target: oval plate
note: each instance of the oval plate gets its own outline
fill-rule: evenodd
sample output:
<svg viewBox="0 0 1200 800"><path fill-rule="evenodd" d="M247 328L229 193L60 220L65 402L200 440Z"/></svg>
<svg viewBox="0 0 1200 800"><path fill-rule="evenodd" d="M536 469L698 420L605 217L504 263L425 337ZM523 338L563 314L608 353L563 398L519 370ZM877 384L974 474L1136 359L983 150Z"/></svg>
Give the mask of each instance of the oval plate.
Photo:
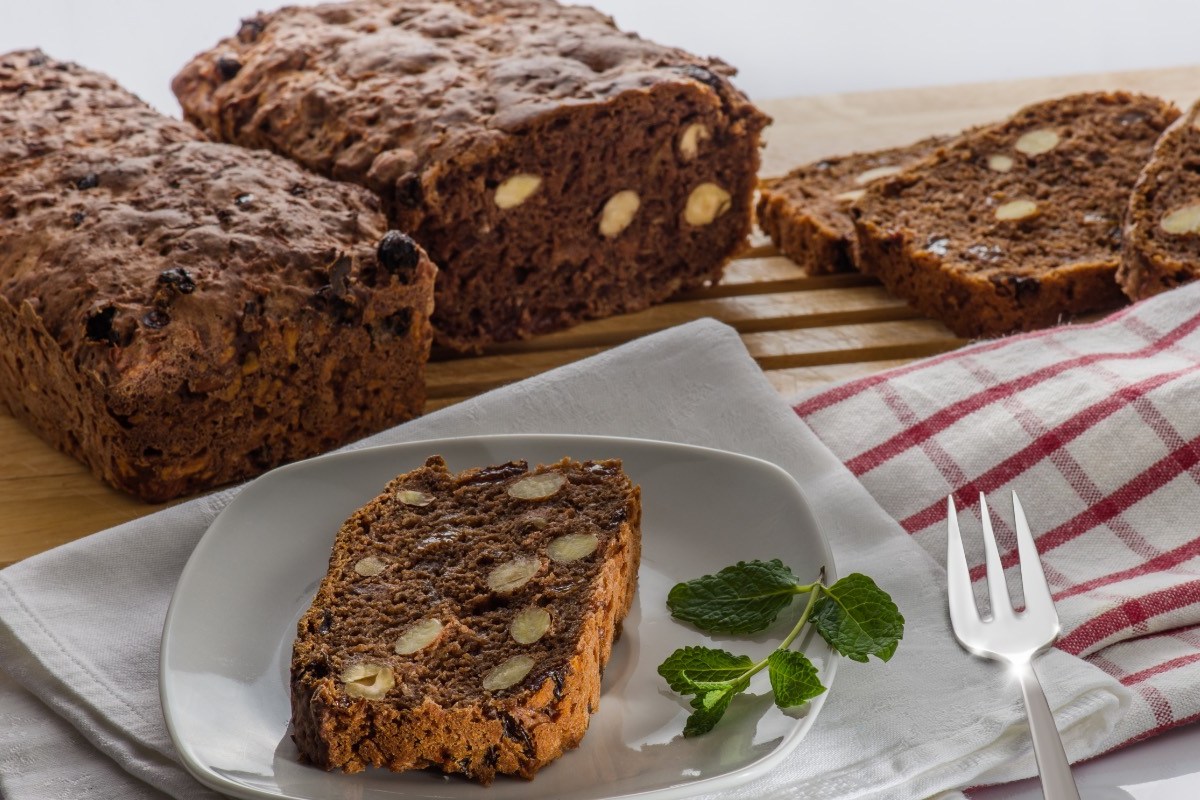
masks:
<svg viewBox="0 0 1200 800"><path fill-rule="evenodd" d="M329 455L274 470L245 487L213 522L184 568L166 618L161 651L160 692L168 729L187 769L206 786L236 797L305 799L462 798L525 800L532 795L575 800L636 796L664 800L726 789L767 772L799 744L829 693L821 694L799 715L775 708L764 670L710 734L682 739L688 700L671 693L655 669L678 646L707 644L762 658L792 626L799 600L772 629L754 637L710 637L671 619L664 601L671 586L742 560L780 558L803 578L815 578L823 565L828 583L838 578L832 556L797 483L781 468L753 457L686 445L622 438L556 435L508 435L431 440ZM541 771L533 783L501 777L488 789L431 771L396 773L375 769L351 775L331 773L300 763L288 732L290 709L288 672L295 627L325 573L335 532L351 513L377 495L392 477L418 467L433 453L444 456L452 470L524 459L532 465L571 457L578 460L620 458L632 480L643 488L643 551L638 594L603 677L601 704L581 745ZM822 683L831 686L836 660L823 640L809 635L799 644L819 668Z"/></svg>

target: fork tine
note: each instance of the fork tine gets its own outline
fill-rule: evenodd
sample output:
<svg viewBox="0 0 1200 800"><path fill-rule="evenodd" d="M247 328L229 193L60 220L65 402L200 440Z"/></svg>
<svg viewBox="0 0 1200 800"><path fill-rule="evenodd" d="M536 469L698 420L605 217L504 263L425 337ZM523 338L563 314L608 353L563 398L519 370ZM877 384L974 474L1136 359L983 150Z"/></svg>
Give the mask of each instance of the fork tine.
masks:
<svg viewBox="0 0 1200 800"><path fill-rule="evenodd" d="M1029 528L1023 508L1015 491L1012 496L1015 520L1015 527L1020 563L1021 576L1026 609L1025 613L1052 618L1057 626L1057 616L1050 591L1046 581L1034 539Z"/></svg>
<svg viewBox="0 0 1200 800"><path fill-rule="evenodd" d="M999 621L1003 619L1012 619L1014 615L1001 561L996 542L985 497L981 491L980 496L980 508L984 538L986 570L992 620Z"/></svg>
<svg viewBox="0 0 1200 800"><path fill-rule="evenodd" d="M968 568L959 527L956 507L952 496L948 496L948 520L947 570L949 609L953 627L960 640L977 632L981 623L971 584Z"/></svg>

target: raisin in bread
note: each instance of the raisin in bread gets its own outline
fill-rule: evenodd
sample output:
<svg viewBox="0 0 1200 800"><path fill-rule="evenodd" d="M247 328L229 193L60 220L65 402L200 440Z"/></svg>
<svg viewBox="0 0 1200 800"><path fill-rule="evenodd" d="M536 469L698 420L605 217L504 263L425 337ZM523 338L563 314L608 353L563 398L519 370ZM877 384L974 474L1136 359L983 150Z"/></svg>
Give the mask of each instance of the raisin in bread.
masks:
<svg viewBox="0 0 1200 800"><path fill-rule="evenodd" d="M312 455L419 414L424 400L423 372L431 341L430 316L435 268L420 248L401 232L388 230L375 198L363 189L317 177L282 157L206 141L194 127L157 113L105 76L31 50L0 56L0 400L47 441L85 462L98 477L145 500L160 501L252 476L282 462Z"/></svg>
<svg viewBox="0 0 1200 800"><path fill-rule="evenodd" d="M1132 299L1141 299L1200 277L1200 103L1197 103L1160 137L1150 160L1139 177L1131 197L1126 227L1122 262L1118 279L1125 293Z"/></svg>
<svg viewBox="0 0 1200 800"><path fill-rule="evenodd" d="M358 0L346 3L286 8L244 20L239 32L188 63L172 84L187 117L219 139L282 153L319 173L367 186L379 194L394 225L413 234L440 267L434 323L441 342L463 350L558 329L581 320L636 310L721 276L723 264L742 246L750 228L761 130L768 120L727 80L735 71L719 60L698 57L624 33L593 9L537 0Z"/></svg>
<svg viewBox="0 0 1200 800"><path fill-rule="evenodd" d="M931 137L907 146L828 158L798 167L782 177L767 179L761 182L756 221L782 252L812 275L850 271L856 268L854 225L848 207L865 193L866 186L894 174L929 155L938 147L949 141L951 137Z"/></svg>
<svg viewBox="0 0 1200 800"><path fill-rule="evenodd" d="M1172 105L1155 97L1118 92L1080 94L1030 105L1002 123L966 134L923 163L874 185L852 206L862 271L876 275L887 288L962 336L993 335L1048 326L1074 314L1112 308L1124 301L1114 277L1121 253L1123 220L1131 190L1158 137L1180 112Z"/></svg>
<svg viewBox="0 0 1200 800"><path fill-rule="evenodd" d="M328 572L298 627L291 668L293 736L303 758L321 767L352 772L373 764L397 771L432 767L489 784L497 773L532 778L540 768L579 743L598 704L601 673L634 594L640 555L640 493L615 461L564 461L529 472L524 461L455 473L435 455L420 468L391 480L382 494L351 516L336 535Z"/></svg>

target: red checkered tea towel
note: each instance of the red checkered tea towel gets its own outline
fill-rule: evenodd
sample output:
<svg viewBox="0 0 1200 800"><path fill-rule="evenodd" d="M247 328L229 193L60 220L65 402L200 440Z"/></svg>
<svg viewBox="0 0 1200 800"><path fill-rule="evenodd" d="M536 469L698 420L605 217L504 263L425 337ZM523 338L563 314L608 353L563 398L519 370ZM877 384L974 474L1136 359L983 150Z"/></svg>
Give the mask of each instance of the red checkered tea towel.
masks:
<svg viewBox="0 0 1200 800"><path fill-rule="evenodd" d="M842 385L802 399L794 409L894 519L941 563L945 563L947 494L958 504L974 579L984 577L979 495L985 493L997 522L996 533L1006 567L1016 565L1010 490L1021 496L1064 627L1057 647L1088 660L1134 691L1135 702L1108 742L1109 750L1200 719L1200 285L1192 285L1128 308L1094 324L1069 326L979 344ZM1019 576L1009 569L1010 586L1019 587Z"/></svg>

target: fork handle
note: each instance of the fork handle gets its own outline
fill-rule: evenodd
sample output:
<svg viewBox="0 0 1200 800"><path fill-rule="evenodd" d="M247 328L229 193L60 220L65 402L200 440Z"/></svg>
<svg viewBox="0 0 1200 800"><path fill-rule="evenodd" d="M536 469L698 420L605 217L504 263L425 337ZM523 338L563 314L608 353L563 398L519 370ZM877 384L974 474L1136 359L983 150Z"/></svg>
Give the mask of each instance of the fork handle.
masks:
<svg viewBox="0 0 1200 800"><path fill-rule="evenodd" d="M1079 800L1079 796L1055 721L1050 710L1045 695L1031 663L1017 665L1017 671L1029 721L1034 753L1039 772L1045 800Z"/></svg>

